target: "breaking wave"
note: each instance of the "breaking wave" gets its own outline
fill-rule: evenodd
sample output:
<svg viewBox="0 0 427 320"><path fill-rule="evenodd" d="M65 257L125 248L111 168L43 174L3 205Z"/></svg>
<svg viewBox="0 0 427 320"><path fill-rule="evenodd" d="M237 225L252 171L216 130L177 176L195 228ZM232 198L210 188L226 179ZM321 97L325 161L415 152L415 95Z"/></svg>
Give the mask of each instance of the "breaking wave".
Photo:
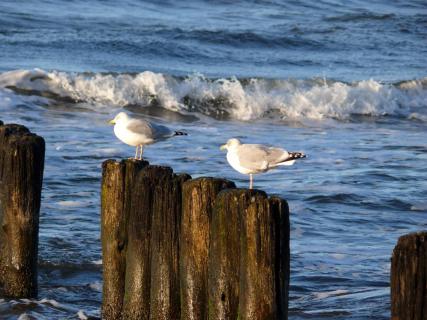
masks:
<svg viewBox="0 0 427 320"><path fill-rule="evenodd" d="M198 112L208 116L223 119L251 120L269 117L284 119L313 119L318 120L329 118L344 120L356 115L367 116L395 116L423 120L427 120L427 78L388 84L372 80L366 80L350 83L317 78L308 80L300 80L292 79L280 80L260 78L244 78L210 79L198 74L181 77L172 76L148 71L134 74L72 73L35 69L10 71L0 74L0 88L12 90L17 94L43 97L52 100L75 103L89 103L93 108L142 107L155 106L178 112Z"/></svg>

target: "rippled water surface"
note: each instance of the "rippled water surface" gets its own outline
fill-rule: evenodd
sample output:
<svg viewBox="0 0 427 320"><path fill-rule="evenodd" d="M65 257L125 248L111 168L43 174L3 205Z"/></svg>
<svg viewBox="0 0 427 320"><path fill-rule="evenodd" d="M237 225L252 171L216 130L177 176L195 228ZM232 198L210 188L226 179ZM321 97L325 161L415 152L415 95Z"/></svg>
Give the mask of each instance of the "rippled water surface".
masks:
<svg viewBox="0 0 427 320"><path fill-rule="evenodd" d="M248 179L229 168L219 146L232 136L244 141L282 146L294 151L304 151L308 158L292 166L255 177L255 186L288 200L291 211L291 264L290 319L389 319L389 277L391 253L398 236L427 227L427 104L426 55L427 15L424 1L395 2L375 1L356 1L351 4L337 1L298 2L264 1L189 1L185 2L77 1L29 1L24 4L7 1L0 2L0 120L21 123L45 138L47 145L40 232L40 292L37 300L0 300L0 319L72 319L99 316L102 282L99 224L101 163L108 158L118 159L133 156L134 149L119 142L106 122L119 111L124 110L188 132L188 136L178 137L147 147L145 154L150 163L173 166L175 172L186 172L194 176L222 176L233 180L241 187L248 186Z"/></svg>

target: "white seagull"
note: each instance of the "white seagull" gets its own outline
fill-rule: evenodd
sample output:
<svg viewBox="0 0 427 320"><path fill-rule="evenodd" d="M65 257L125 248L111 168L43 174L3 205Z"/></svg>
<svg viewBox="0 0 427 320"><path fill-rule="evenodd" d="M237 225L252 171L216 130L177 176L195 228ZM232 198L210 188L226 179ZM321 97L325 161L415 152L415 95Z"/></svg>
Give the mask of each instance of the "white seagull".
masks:
<svg viewBox="0 0 427 320"><path fill-rule="evenodd" d="M284 166L293 165L296 159L306 158L306 154L299 152L289 152L281 148L271 147L258 144L242 144L237 138L233 138L226 141L228 142L220 147L221 150L227 150L227 161L235 170L243 174L249 174L250 178L250 184L249 188L252 189L253 185L253 174L261 173L280 166Z"/></svg>
<svg viewBox="0 0 427 320"><path fill-rule="evenodd" d="M150 144L175 136L182 135L187 135L187 133L179 131L174 131L165 126L161 125L142 119L132 118L124 112L120 112L109 123L114 125L114 132L118 139L127 144L136 147L135 158L141 160L144 146ZM138 150L140 147L139 156L138 158Z"/></svg>

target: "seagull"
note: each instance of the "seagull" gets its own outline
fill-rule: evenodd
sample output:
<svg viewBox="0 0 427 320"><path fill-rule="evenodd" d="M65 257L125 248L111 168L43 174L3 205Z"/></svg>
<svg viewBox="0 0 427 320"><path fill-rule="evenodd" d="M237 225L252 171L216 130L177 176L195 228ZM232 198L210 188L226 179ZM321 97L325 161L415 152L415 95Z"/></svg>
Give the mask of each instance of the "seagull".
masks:
<svg viewBox="0 0 427 320"><path fill-rule="evenodd" d="M220 147L221 150L227 150L227 161L235 170L243 174L249 174L250 178L250 183L249 188L253 189L253 174L270 171L269 170L279 166L283 166L294 165L295 160L307 157L303 152L289 152L281 148L271 147L259 144L242 144L237 138L233 138L226 141L228 142Z"/></svg>
<svg viewBox="0 0 427 320"><path fill-rule="evenodd" d="M120 112L109 123L114 125L114 132L118 139L127 144L136 147L135 155L135 159L142 160L143 148L145 145L152 144L159 141L167 139L174 136L187 135L187 133L180 131L174 131L165 126L161 125L142 119L133 118L124 112ZM137 155L139 150L139 156Z"/></svg>

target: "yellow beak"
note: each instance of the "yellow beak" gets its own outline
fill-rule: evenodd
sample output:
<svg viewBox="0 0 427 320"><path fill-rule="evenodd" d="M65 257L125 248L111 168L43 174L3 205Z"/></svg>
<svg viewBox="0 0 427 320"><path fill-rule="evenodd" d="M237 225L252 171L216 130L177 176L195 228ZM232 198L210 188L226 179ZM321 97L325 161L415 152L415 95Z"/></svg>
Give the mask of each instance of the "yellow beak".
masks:
<svg viewBox="0 0 427 320"><path fill-rule="evenodd" d="M222 145L220 146L220 150L226 150L227 146L225 143L224 145Z"/></svg>
<svg viewBox="0 0 427 320"><path fill-rule="evenodd" d="M114 119L107 122L110 124L113 125L115 124L115 120Z"/></svg>

